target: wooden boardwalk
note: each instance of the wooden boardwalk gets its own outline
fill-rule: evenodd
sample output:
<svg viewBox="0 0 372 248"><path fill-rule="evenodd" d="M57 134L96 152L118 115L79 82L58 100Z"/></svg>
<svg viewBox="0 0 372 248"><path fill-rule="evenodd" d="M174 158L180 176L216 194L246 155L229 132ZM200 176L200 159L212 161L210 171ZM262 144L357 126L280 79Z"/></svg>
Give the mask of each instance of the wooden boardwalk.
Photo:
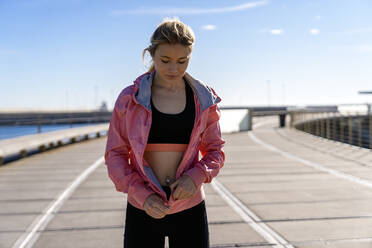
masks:
<svg viewBox="0 0 372 248"><path fill-rule="evenodd" d="M256 118L254 131L223 135L226 142L226 162L218 177L210 184L204 185L208 213L211 247L219 248L234 247L290 247L313 248L325 247L330 248L372 248L372 151L335 143L290 129L279 129L277 118ZM0 248L27 247L47 248L72 247L76 248L89 247L122 247L125 216L126 196L115 191L102 159L106 141L105 137L73 144L29 157L0 166Z"/></svg>

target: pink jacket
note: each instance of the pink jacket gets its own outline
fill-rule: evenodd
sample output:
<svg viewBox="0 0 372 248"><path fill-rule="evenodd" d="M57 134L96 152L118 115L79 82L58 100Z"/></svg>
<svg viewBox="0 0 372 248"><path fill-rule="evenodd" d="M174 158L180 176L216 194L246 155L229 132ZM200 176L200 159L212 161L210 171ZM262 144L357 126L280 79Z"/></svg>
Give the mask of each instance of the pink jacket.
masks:
<svg viewBox="0 0 372 248"><path fill-rule="evenodd" d="M219 124L220 111L217 105L221 100L212 88L197 80L185 72L185 78L193 90L196 111L194 125L188 146L178 167L176 175L176 180L184 174L191 176L198 188L197 192L192 198L174 201L172 196L168 202L165 193L150 166L143 158L144 151L146 147L152 119L150 100L152 80L155 72L143 74L135 80L133 85L128 86L121 92L116 101L111 118L107 138L105 154L105 162L107 166L109 176L115 185L117 191L128 194L128 202L138 208L143 210L143 206L146 199L150 194L157 193L170 207L171 213L175 213L192 207L200 203L205 197L202 183L210 183L224 164L225 158L223 147L225 142L221 137L221 132ZM198 159L200 150L202 158Z"/></svg>

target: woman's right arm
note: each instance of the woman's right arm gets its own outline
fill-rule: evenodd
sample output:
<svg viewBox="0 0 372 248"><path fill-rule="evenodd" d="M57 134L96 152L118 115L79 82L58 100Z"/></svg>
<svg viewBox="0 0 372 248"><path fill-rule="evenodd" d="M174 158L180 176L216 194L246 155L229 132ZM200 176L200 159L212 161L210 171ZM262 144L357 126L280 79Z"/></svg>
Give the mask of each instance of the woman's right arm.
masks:
<svg viewBox="0 0 372 248"><path fill-rule="evenodd" d="M116 102L113 110L107 135L107 140L105 152L105 163L107 166L109 176L115 185L117 191L130 194L142 207L147 197L155 193L153 190L146 186L143 179L137 171L129 162L129 158L130 144L128 140L125 122L126 107L129 100L125 95L122 99L120 95Z"/></svg>

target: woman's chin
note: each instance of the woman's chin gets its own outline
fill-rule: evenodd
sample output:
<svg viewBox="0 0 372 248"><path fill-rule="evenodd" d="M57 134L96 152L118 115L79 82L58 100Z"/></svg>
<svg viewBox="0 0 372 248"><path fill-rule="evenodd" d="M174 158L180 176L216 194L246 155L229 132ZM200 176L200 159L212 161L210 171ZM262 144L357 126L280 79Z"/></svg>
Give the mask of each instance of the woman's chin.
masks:
<svg viewBox="0 0 372 248"><path fill-rule="evenodd" d="M178 76L173 76L167 75L165 76L167 80L172 81L174 81L178 79Z"/></svg>

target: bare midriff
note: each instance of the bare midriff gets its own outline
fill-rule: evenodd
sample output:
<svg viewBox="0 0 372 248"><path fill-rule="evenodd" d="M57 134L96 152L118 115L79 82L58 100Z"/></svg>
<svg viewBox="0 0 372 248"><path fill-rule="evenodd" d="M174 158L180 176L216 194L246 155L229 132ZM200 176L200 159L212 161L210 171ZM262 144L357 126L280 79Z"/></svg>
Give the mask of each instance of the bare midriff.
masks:
<svg viewBox="0 0 372 248"><path fill-rule="evenodd" d="M164 186L168 185L167 178L170 180L170 184L174 182L176 178L177 169L182 159L184 152L178 151L144 151L144 158L148 164L149 164L158 180L161 185Z"/></svg>

